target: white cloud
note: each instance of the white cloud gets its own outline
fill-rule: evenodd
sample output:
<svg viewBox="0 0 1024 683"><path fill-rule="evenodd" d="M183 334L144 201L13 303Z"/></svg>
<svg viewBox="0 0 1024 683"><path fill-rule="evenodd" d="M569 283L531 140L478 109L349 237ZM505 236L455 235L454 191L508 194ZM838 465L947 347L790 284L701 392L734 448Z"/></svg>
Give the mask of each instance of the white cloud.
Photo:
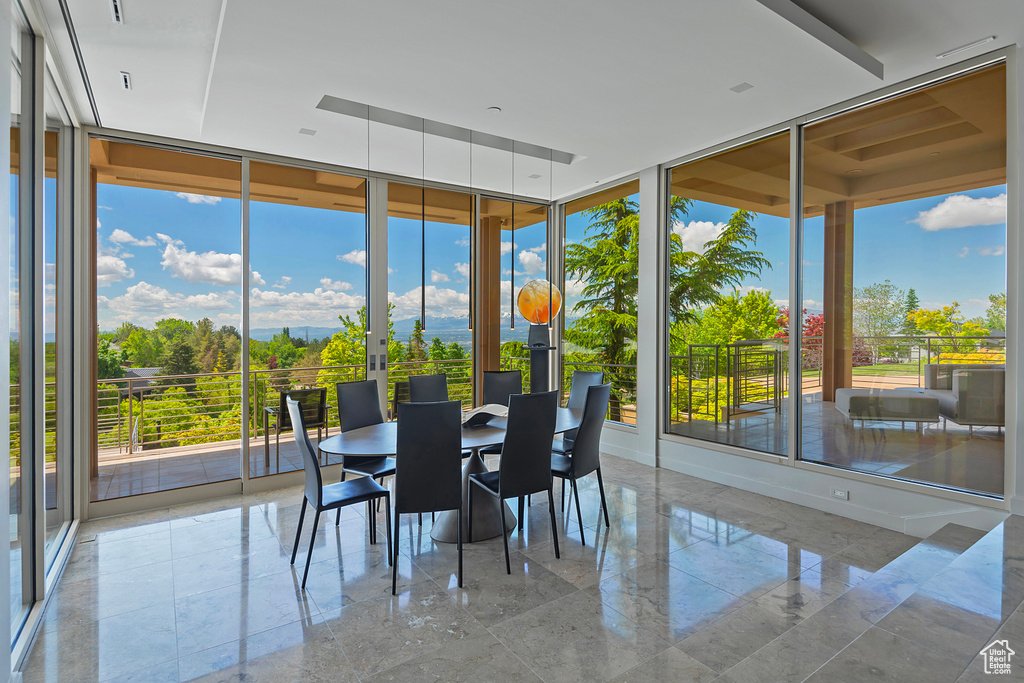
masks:
<svg viewBox="0 0 1024 683"><path fill-rule="evenodd" d="M339 327L338 315L354 316L357 310L365 304L365 296L318 287L312 292L290 292L268 291L253 287L250 291L251 324L255 327L275 327L297 325L332 327Z"/></svg>
<svg viewBox="0 0 1024 683"><path fill-rule="evenodd" d="M537 254L546 252L546 243L541 244L541 245L524 250L527 251L532 252Z"/></svg>
<svg viewBox="0 0 1024 683"><path fill-rule="evenodd" d="M156 320L169 315L190 317L182 309L195 309L198 314L203 315L208 311L238 310L238 292L231 291L187 296L181 293L172 293L160 286L141 281L136 284L128 287L124 294L112 298L98 297L98 306L113 313L113 320L130 320L139 324L151 324Z"/></svg>
<svg viewBox="0 0 1024 683"><path fill-rule="evenodd" d="M153 238L148 236L144 239L138 239L126 231L119 229L115 229L110 236L109 239L113 242L121 244L130 244L134 246L155 246L156 242Z"/></svg>
<svg viewBox="0 0 1024 683"><path fill-rule="evenodd" d="M688 225L678 222L673 225L672 231L681 237L683 249L687 251L703 252L707 243L717 238L726 227L726 223L715 223L708 221L691 221Z"/></svg>
<svg viewBox="0 0 1024 683"><path fill-rule="evenodd" d="M230 254L211 251L200 253L186 249L183 242L158 232L157 237L165 243L161 265L174 276L191 283L202 283L218 285L236 285L241 282L242 264L241 254ZM258 272L252 271L251 284L261 285L266 284Z"/></svg>
<svg viewBox="0 0 1024 683"><path fill-rule="evenodd" d="M221 201L221 197L212 196L192 193L178 192L174 195L179 198L187 200L191 204L196 204L215 205Z"/></svg>
<svg viewBox="0 0 1024 683"><path fill-rule="evenodd" d="M957 253L956 256L959 258L964 258L969 254L970 248L965 246L966 247L962 247Z"/></svg>
<svg viewBox="0 0 1024 683"><path fill-rule="evenodd" d="M984 256L1001 256L1005 254L1005 246L1000 245L998 246L990 246L978 248L978 254Z"/></svg>
<svg viewBox="0 0 1024 683"><path fill-rule="evenodd" d="M450 278L447 274L435 270L431 270L431 283L450 282Z"/></svg>
<svg viewBox="0 0 1024 683"><path fill-rule="evenodd" d="M347 253L336 257L338 260L366 268L366 260L367 254L366 250L353 250Z"/></svg>
<svg viewBox="0 0 1024 683"><path fill-rule="evenodd" d="M97 286L102 287L108 286L115 282L134 277L134 270L128 266L124 260L114 255L98 255L96 266Z"/></svg>
<svg viewBox="0 0 1024 683"><path fill-rule="evenodd" d="M96 208L103 210L113 210L113 207L102 205L100 205Z"/></svg>
<svg viewBox="0 0 1024 683"><path fill-rule="evenodd" d="M544 270L544 259L534 251L521 251L518 256L519 261L525 270L525 274L530 276L538 274Z"/></svg>
<svg viewBox="0 0 1024 683"><path fill-rule="evenodd" d="M454 272L461 277L468 279L470 274L470 264L468 263L456 262L454 265Z"/></svg>
<svg viewBox="0 0 1024 683"><path fill-rule="evenodd" d="M470 238L462 238L455 241L454 244L460 247L470 247Z"/></svg>
<svg viewBox="0 0 1024 683"><path fill-rule="evenodd" d="M567 279L565 282L565 293L566 298L572 297L575 298L582 296L583 290L586 285L583 281L575 279Z"/></svg>
<svg viewBox="0 0 1024 683"><path fill-rule="evenodd" d="M732 288L739 293L741 297L751 292L771 293L769 292L771 291L763 287L758 286L745 285Z"/></svg>
<svg viewBox="0 0 1024 683"><path fill-rule="evenodd" d="M259 272L254 270L250 270L250 285L262 286L266 284L265 280L262 277Z"/></svg>
<svg viewBox="0 0 1024 683"><path fill-rule="evenodd" d="M995 197L972 198L966 195L955 195L948 197L931 209L919 212L917 217L908 222L916 223L927 231L977 226L1002 224L1006 222L1006 209L1007 195L1003 193Z"/></svg>
<svg viewBox="0 0 1024 683"><path fill-rule="evenodd" d="M272 287L276 289L285 289L291 281L293 277L287 276L282 276Z"/></svg>
<svg viewBox="0 0 1024 683"><path fill-rule="evenodd" d="M439 288L433 285L428 285L424 290L427 309L431 315L464 316L468 313L469 297L468 292L461 292L448 288ZM421 287L416 287L403 294L399 295L393 292L388 292L388 300L396 306L394 316L399 319L419 314L421 307Z"/></svg>
<svg viewBox="0 0 1024 683"><path fill-rule="evenodd" d="M512 242L508 241L502 241L500 247L500 255L506 255L512 252L513 247Z"/></svg>
<svg viewBox="0 0 1024 683"><path fill-rule="evenodd" d="M333 280L328 277L324 277L319 281L324 291L339 292L350 291L354 289L353 285L347 282Z"/></svg>

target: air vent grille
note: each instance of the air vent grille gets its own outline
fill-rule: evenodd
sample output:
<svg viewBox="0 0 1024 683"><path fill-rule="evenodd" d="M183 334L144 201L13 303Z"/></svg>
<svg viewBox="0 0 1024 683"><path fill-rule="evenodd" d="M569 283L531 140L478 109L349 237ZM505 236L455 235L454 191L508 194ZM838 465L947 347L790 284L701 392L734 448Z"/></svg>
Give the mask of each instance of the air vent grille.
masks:
<svg viewBox="0 0 1024 683"><path fill-rule="evenodd" d="M131 77L129 72L121 71L120 73L121 81L123 89L128 91L132 90Z"/></svg>
<svg viewBox="0 0 1024 683"><path fill-rule="evenodd" d="M113 22L118 25L123 25L124 23L122 4L122 0L109 0L112 18Z"/></svg>

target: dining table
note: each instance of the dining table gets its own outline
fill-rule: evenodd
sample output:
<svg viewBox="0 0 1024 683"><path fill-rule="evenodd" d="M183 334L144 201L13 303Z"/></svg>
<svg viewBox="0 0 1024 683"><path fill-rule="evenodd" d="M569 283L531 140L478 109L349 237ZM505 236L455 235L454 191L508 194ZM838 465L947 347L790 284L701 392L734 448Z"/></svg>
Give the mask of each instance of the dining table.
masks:
<svg viewBox="0 0 1024 683"><path fill-rule="evenodd" d="M502 534L501 513L497 499L490 496L474 496L473 523L473 538L468 538L468 496L470 475L489 471L480 453L481 448L503 444L507 421L506 417L494 417L483 425L474 427L462 426L462 450L472 452L462 471L462 486L463 522L463 538L469 542L482 541ZM346 457L388 456L401 457L397 452L397 421L390 421L355 429L331 436L319 442L318 449L324 453ZM438 542L456 543L458 536L458 514L456 510L440 512L431 529L431 537ZM563 433L579 427L583 413L582 409L557 408L555 433ZM517 519L502 500L500 505L505 505L506 533L516 527Z"/></svg>

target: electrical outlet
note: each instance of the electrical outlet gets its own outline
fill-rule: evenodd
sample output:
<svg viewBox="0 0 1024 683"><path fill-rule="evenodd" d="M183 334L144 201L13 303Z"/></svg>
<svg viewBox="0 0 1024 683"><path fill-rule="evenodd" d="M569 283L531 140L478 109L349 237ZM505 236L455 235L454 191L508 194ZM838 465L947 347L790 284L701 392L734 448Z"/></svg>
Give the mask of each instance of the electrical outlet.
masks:
<svg viewBox="0 0 1024 683"><path fill-rule="evenodd" d="M849 500L849 494L848 490L833 488L832 487L831 492L832 497L843 500Z"/></svg>

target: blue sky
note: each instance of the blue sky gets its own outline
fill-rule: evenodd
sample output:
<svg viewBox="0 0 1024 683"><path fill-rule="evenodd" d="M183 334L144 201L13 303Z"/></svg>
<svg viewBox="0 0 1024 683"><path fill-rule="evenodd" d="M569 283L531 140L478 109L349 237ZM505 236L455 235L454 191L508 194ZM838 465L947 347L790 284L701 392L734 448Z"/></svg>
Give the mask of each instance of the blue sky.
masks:
<svg viewBox="0 0 1024 683"><path fill-rule="evenodd" d="M988 305L988 294L1006 292L1006 260L1005 185L854 210L854 287L864 287L887 279L901 289L915 288L923 308L937 308L958 301L966 317L982 316ZM758 236L756 249L763 252L774 267L744 281L741 290L757 287L769 290L775 300L782 304L789 298L789 219L759 214L753 223ZM823 217L815 217L804 222L804 306L810 310L820 310L823 290ZM715 236L734 209L704 202L694 202L686 220L675 226L689 248Z"/></svg>
<svg viewBox="0 0 1024 683"><path fill-rule="evenodd" d="M218 325L240 325L240 200L109 185L98 186L99 232L97 268L100 328L109 331L126 319L147 327L163 317L210 318ZM966 316L982 315L990 293L1005 292L1005 221L992 223L1005 201L1005 185L859 210L855 214L854 285L860 287L888 279L903 290L914 286L925 309L959 301ZM253 328L337 327L337 315L353 315L366 299L365 215L253 201L250 208L251 310ZM466 318L469 298L469 227L428 222L426 252L427 314L432 317ZM421 228L418 220L389 219L389 299L397 305L395 320L419 317L421 272ZM509 328L509 300L513 277L515 293L530 279L544 278L546 224L540 223L515 231L514 252L510 230L502 233L502 340L522 337L519 317L515 334ZM743 283L743 289L764 288L780 303L788 298L789 220L760 214L756 219L757 245L774 267ZM700 248L730 218L733 208L695 201L686 219L674 226L688 248ZM822 287L822 218L805 221L805 307L819 309ZM588 220L576 213L566 220L566 240L582 241ZM568 310L579 296L579 283L568 282L565 291Z"/></svg>
<svg viewBox="0 0 1024 683"><path fill-rule="evenodd" d="M209 317L218 325L240 325L240 200L112 185L98 186L99 222L97 267L100 329L111 330L125 320L149 327L158 319L177 316L192 320ZM366 301L366 231L364 214L252 201L250 207L250 311L252 328L338 327L338 315L353 315ZM426 299L428 316L466 319L468 328L470 237L469 226L426 222ZM389 218L389 300L396 304L395 321L420 316L421 228L420 220ZM514 276L516 293L528 280L544 276L546 223L515 230L515 251L510 231L502 230L502 295L503 329L509 328L509 298Z"/></svg>

